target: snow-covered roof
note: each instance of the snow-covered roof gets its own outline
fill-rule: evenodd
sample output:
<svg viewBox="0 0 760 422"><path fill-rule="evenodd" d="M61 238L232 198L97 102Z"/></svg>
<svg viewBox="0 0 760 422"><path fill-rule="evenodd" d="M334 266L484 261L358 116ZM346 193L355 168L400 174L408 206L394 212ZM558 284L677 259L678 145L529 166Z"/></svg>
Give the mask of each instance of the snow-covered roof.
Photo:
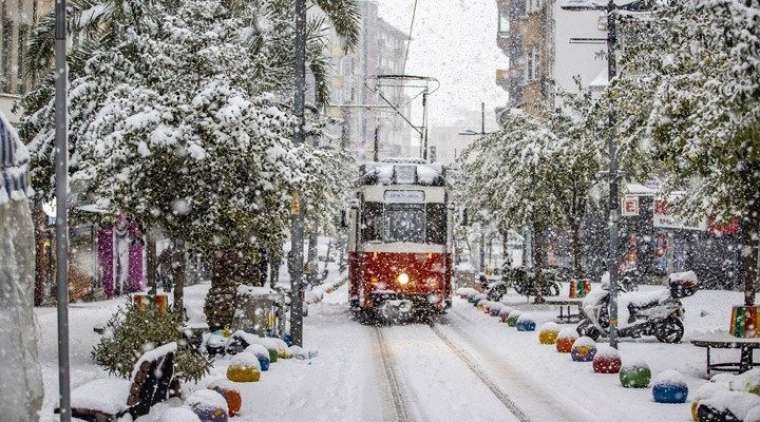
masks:
<svg viewBox="0 0 760 422"><path fill-rule="evenodd" d="M399 184L415 184L431 186L441 186L445 185L445 167L437 163L427 163L421 160L415 159L398 159L394 160L386 160L382 162L371 162L363 164L360 169L360 176L358 184L363 185L369 185L380 184L384 185Z"/></svg>
<svg viewBox="0 0 760 422"><path fill-rule="evenodd" d="M660 193L660 191L646 186L642 184L636 183L628 183L625 187L625 193L633 195L654 195Z"/></svg>

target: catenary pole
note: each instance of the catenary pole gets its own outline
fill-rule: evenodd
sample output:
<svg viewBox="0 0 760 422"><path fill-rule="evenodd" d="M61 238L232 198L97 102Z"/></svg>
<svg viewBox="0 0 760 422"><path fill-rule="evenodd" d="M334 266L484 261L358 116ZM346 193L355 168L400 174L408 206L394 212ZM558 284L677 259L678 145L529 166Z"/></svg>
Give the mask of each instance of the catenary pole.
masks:
<svg viewBox="0 0 760 422"><path fill-rule="evenodd" d="M618 291L617 247L618 235L619 210L618 201L618 162L614 131L615 123L615 115L610 92L610 88L613 80L616 76L616 60L615 56L616 40L615 4L613 0L608 0L607 9L607 26L608 30L607 43L608 77L608 143L609 165L609 233L608 268L610 278L609 283L609 296L610 300L609 311L610 330L609 335L610 347L618 348L618 305L617 301Z"/></svg>
<svg viewBox="0 0 760 422"><path fill-rule="evenodd" d="M56 225L56 263L58 334L59 393L61 416L61 422L71 422L70 387L68 301L68 184L67 100L66 41L66 0L57 0L55 9L56 29L56 50L55 121L56 129L55 133L56 155Z"/></svg>
<svg viewBox="0 0 760 422"><path fill-rule="evenodd" d="M299 194L294 194L292 207L291 254L293 268L291 272L291 334L294 344L303 346L303 264L304 258L303 254L304 234L304 208L300 201ZM305 142L305 118L304 114L305 100L305 63L306 23L306 7L305 0L295 0L295 86L294 109L297 119L297 126L294 132L294 145L299 146Z"/></svg>

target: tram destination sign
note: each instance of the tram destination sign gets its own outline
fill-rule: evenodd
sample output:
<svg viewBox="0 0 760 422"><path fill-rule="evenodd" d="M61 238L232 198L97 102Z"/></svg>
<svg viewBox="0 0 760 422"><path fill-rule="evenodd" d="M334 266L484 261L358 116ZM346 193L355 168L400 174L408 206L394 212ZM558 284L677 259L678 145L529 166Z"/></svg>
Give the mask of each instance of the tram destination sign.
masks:
<svg viewBox="0 0 760 422"><path fill-rule="evenodd" d="M411 204L424 203L425 199L425 195L424 191L412 190L389 190L384 192L384 201L387 203L392 203Z"/></svg>

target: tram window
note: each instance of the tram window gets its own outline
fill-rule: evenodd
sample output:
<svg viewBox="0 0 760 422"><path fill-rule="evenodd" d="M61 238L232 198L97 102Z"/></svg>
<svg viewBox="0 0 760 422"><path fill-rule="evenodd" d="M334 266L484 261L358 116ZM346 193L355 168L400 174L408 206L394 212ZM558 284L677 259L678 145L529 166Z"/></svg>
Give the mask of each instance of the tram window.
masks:
<svg viewBox="0 0 760 422"><path fill-rule="evenodd" d="M423 205L411 204L395 204L391 206L387 206L384 212L384 240L387 242L407 242L424 243L424 230L425 214Z"/></svg>
<svg viewBox="0 0 760 422"><path fill-rule="evenodd" d="M382 226L383 204L378 202L365 202L362 211L362 241L371 241L382 240Z"/></svg>
<svg viewBox="0 0 760 422"><path fill-rule="evenodd" d="M429 203L426 207L426 212L427 228L426 239L427 243L442 244L446 244L447 234L447 209L445 204Z"/></svg>

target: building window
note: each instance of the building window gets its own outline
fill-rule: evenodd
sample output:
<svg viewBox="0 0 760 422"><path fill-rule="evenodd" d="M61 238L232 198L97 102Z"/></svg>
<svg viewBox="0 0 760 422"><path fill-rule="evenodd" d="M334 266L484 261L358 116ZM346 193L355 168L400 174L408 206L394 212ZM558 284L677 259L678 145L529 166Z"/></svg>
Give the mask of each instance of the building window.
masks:
<svg viewBox="0 0 760 422"><path fill-rule="evenodd" d="M508 12L505 10L503 10L499 12L499 14L498 29L499 33L508 33L510 29L509 16Z"/></svg>
<svg viewBox="0 0 760 422"><path fill-rule="evenodd" d="M531 81L536 80L540 78L540 71L539 67L540 61L540 55L538 49L534 47L530 49L527 56L526 77L526 81Z"/></svg>

